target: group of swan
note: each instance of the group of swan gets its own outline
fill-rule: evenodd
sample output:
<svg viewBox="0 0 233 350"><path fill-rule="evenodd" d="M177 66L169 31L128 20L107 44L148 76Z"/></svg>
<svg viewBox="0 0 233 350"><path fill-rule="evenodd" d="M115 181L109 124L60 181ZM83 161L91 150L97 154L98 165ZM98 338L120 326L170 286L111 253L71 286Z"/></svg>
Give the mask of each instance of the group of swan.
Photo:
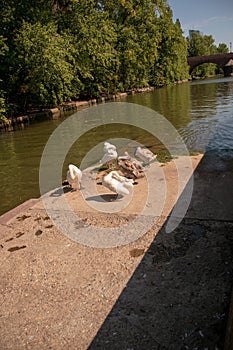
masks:
<svg viewBox="0 0 233 350"><path fill-rule="evenodd" d="M143 165L136 159L132 157L127 153L129 152L125 152L124 156L120 156L119 158L116 150L116 146L108 142L105 142L103 147L104 155L100 161L98 162L101 164L107 164L107 165L117 159L117 158L122 160L125 159L129 160L133 163L142 168L143 168ZM157 155L155 155L148 149L138 146L135 151L134 155L142 161L144 165L147 165L156 160Z"/></svg>
<svg viewBox="0 0 233 350"><path fill-rule="evenodd" d="M109 168L112 164L117 158L121 161L125 160L133 163L131 164L137 165L138 169L143 169L143 165L147 165L156 159L156 155L147 149L141 148L140 146L136 148L135 153L136 157L142 160L143 164L131 156L126 151L124 156L118 157L116 146L108 142L105 142L103 147L104 155L99 162L102 165L106 164ZM117 171L112 171L104 176L101 184L117 194L126 195L130 194L132 190L133 186L134 180L128 178L120 175ZM82 172L79 168L72 164L69 164L67 174L67 180L70 186L75 189L80 189L81 187Z"/></svg>

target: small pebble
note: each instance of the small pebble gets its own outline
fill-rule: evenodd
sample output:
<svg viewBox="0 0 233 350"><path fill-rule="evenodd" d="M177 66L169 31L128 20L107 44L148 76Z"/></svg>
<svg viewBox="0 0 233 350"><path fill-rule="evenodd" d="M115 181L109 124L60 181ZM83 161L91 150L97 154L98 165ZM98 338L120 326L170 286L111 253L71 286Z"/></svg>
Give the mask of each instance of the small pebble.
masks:
<svg viewBox="0 0 233 350"><path fill-rule="evenodd" d="M36 236L38 236L42 234L42 230L37 230L35 233Z"/></svg>

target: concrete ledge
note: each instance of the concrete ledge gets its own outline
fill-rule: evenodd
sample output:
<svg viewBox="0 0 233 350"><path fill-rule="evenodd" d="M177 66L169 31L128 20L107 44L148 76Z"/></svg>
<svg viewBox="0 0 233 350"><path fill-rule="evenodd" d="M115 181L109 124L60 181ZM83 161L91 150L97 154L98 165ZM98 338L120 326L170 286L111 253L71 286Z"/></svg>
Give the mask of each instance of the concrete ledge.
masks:
<svg viewBox="0 0 233 350"><path fill-rule="evenodd" d="M5 224L6 224L12 219L22 212L23 211L27 210L38 202L40 201L40 199L36 199L32 198L33 199L30 199L16 207L0 216L0 224L4 225Z"/></svg>

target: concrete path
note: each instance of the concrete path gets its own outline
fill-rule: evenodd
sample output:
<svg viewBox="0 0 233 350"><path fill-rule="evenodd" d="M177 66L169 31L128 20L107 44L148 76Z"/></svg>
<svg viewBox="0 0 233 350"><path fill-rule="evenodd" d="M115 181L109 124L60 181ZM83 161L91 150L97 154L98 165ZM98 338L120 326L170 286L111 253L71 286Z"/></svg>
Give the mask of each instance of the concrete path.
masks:
<svg viewBox="0 0 233 350"><path fill-rule="evenodd" d="M192 159L195 169L195 185L191 203L185 217L177 228L171 233L165 233L164 224L177 198L175 189L176 173L172 165L163 166L168 188L169 199L165 204L165 210L153 228L136 241L121 247L102 249L85 246L71 240L59 232L45 211L40 201L26 209L20 210L13 218L0 221L1 238L0 243L1 268L0 279L1 296L0 327L0 349L144 349L223 349L231 292L233 272L232 250L233 246L232 197L233 175L233 156L231 151L225 151L220 154L212 152L206 153L198 165L199 159ZM111 227L127 220L127 216L105 216L106 227ZM91 212L82 212L86 219L101 225L104 219ZM66 196L73 204L74 198L71 192ZM177 205L185 199L185 192L180 198Z"/></svg>
<svg viewBox="0 0 233 350"><path fill-rule="evenodd" d="M126 287L117 301L91 345L89 349L224 349L226 325L231 294L233 261L232 262L233 240L233 152L224 150L220 154L213 152L206 153L195 171L195 185L192 199L188 212L177 229L170 234L165 233L164 228L161 228ZM177 204L185 197L184 192ZM229 350L233 347L228 342Z"/></svg>

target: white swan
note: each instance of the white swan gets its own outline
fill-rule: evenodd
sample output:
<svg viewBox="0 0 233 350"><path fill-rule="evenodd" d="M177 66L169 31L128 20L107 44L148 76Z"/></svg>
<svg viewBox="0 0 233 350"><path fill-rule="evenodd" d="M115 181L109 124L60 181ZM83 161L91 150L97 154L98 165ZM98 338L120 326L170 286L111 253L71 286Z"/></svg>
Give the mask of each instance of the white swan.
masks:
<svg viewBox="0 0 233 350"><path fill-rule="evenodd" d="M123 160L130 160L131 157L127 151L125 151L123 156L119 156L118 159Z"/></svg>
<svg viewBox="0 0 233 350"><path fill-rule="evenodd" d="M104 142L103 152L104 151L106 153L110 151L111 150L117 151L116 150L116 146L108 142Z"/></svg>
<svg viewBox="0 0 233 350"><path fill-rule="evenodd" d="M79 189L81 188L81 184L82 172L79 168L72 164L69 164L67 174L67 180L72 188Z"/></svg>
<svg viewBox="0 0 233 350"><path fill-rule="evenodd" d="M117 159L118 154L117 154L116 150L110 149L109 150L109 151L105 153L101 160L98 162L102 165L106 164L109 168L111 167L113 162Z"/></svg>
<svg viewBox="0 0 233 350"><path fill-rule="evenodd" d="M103 186L107 187L107 188L116 193L119 194L123 195L127 195L131 193L133 188L133 180L131 179L127 179L126 177L122 176L117 172L115 171L111 171L109 174L105 175L102 181Z"/></svg>
<svg viewBox="0 0 233 350"><path fill-rule="evenodd" d="M135 156L142 160L143 162L147 164L152 162L152 161L156 160L157 155L154 155L150 150L145 148L140 148L142 147L138 146L135 152Z"/></svg>

